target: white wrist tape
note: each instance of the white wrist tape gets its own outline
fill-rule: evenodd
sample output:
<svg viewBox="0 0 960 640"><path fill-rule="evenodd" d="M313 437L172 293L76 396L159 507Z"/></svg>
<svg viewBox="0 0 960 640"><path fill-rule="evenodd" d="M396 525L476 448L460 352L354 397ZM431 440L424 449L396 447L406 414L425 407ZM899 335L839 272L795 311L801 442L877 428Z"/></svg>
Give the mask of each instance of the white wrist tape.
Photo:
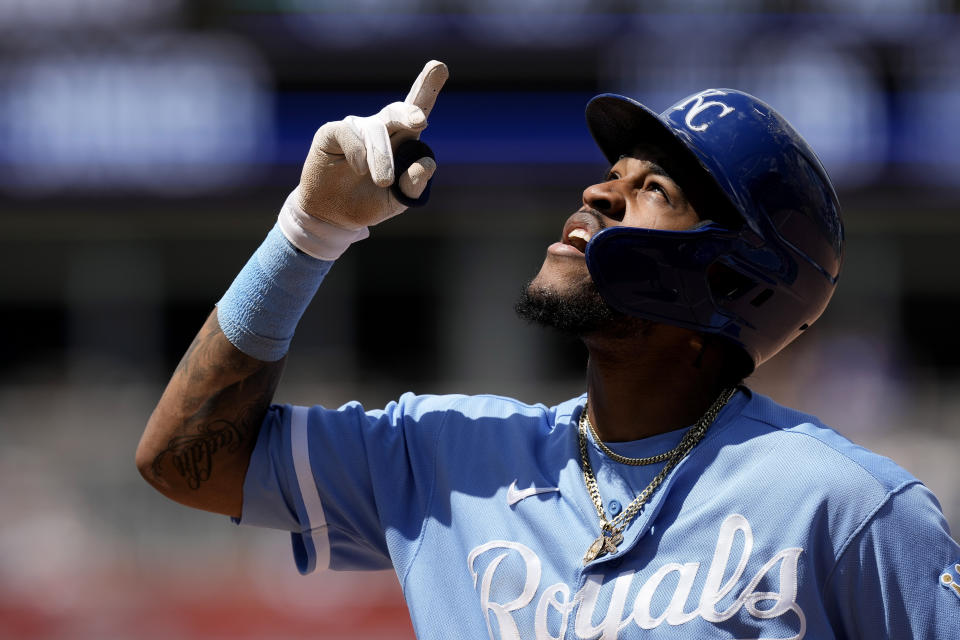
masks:
<svg viewBox="0 0 960 640"><path fill-rule="evenodd" d="M369 229L365 226L358 229L347 229L311 216L302 210L297 203L299 199L298 189L294 189L285 201L278 218L278 226L286 238L296 247L305 253L315 258L328 261L337 260L351 244L369 237Z"/></svg>

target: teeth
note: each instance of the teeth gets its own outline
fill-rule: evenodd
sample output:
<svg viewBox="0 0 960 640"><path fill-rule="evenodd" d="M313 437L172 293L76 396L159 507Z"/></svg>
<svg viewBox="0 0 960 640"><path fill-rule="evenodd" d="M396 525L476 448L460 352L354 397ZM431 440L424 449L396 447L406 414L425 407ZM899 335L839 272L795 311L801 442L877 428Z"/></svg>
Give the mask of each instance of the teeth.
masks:
<svg viewBox="0 0 960 640"><path fill-rule="evenodd" d="M579 228L574 228L568 235L568 239L572 239L577 238L581 239L585 242L589 242L592 236L586 230Z"/></svg>

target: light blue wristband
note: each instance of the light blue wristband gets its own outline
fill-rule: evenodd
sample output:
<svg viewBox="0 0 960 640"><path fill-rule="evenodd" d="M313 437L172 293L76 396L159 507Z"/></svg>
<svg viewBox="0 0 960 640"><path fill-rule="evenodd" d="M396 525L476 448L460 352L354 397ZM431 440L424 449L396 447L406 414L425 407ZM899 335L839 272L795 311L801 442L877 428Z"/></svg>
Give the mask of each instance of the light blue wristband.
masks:
<svg viewBox="0 0 960 640"><path fill-rule="evenodd" d="M217 305L217 316L222 331L232 344L247 355L262 361L277 361L287 353L298 322L334 262L312 257L294 247L276 224L266 238L237 276Z"/></svg>

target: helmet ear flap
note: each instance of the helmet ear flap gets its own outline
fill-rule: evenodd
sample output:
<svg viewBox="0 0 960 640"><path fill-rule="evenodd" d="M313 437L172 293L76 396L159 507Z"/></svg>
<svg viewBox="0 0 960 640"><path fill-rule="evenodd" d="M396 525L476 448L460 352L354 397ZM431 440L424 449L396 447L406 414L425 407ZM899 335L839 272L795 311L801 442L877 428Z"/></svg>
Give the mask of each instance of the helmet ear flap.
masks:
<svg viewBox="0 0 960 640"><path fill-rule="evenodd" d="M727 303L736 301L755 289L759 283L754 279L734 269L720 261L716 261L707 268L706 275L707 285L714 301L718 307L722 307Z"/></svg>

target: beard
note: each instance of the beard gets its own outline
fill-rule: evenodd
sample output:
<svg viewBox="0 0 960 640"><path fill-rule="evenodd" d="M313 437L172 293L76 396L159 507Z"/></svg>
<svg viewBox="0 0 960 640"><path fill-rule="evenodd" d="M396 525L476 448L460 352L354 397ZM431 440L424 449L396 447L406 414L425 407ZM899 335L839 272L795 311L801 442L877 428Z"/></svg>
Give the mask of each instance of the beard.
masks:
<svg viewBox="0 0 960 640"><path fill-rule="evenodd" d="M561 292L538 285L532 280L525 285L515 306L516 313L523 319L531 323L554 329L565 335L575 337L583 337L598 333L621 337L646 332L651 321L627 315L612 308L602 297L592 281L572 290Z"/></svg>

